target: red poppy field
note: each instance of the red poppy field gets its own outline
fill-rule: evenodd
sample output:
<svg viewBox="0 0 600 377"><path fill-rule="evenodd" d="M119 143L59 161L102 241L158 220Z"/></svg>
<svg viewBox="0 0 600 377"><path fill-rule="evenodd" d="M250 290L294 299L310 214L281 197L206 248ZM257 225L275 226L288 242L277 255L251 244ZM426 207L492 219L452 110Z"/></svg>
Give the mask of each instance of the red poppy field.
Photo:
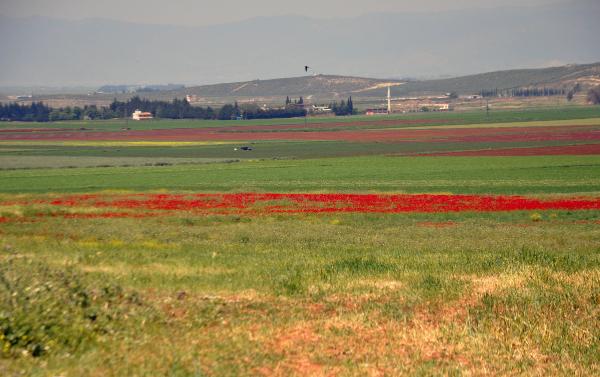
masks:
<svg viewBox="0 0 600 377"><path fill-rule="evenodd" d="M600 210L600 198L570 197L563 197L552 199L541 199L519 196L462 195L434 195L430 194L410 195L354 194L292 194L270 193L233 193L231 194L138 194L104 195L97 194L69 195L58 198L0 202L0 207L25 206L30 208L31 218L40 218L46 215L44 211L35 212L35 207L42 207L46 210L50 209L49 215L67 218L140 218L162 216L178 216L181 212L194 215L238 215L261 216L279 214L324 214L347 213L373 213L386 214L419 213L498 212L521 211L565 211ZM0 222L10 221L11 217L0 217ZM86 213L85 209L97 209L96 213ZM24 218L12 218L17 221ZM84 212L72 212L79 210Z"/></svg>
<svg viewBox="0 0 600 377"><path fill-rule="evenodd" d="M578 126L576 122L569 126L533 127L507 127L405 129L373 129L351 130L353 122L339 124L310 125L308 130L302 131L300 126L244 126L219 128L143 130L138 131L102 132L68 130L64 131L22 132L6 132L0 134L0 141L123 141L134 140L157 141L274 141L278 140L313 141L378 142L424 142L433 143L450 142L459 143L556 141L587 142L600 140L600 126ZM314 126L324 128L326 130L313 130ZM339 127L339 130L331 131L330 127Z"/></svg>

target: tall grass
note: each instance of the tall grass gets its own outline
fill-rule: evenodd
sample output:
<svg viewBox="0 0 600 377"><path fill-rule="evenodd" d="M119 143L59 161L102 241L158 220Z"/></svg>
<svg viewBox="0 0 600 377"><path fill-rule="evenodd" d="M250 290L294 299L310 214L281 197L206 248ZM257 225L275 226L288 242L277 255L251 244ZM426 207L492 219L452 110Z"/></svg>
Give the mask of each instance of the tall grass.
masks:
<svg viewBox="0 0 600 377"><path fill-rule="evenodd" d="M183 213L178 217L135 219L73 219L47 218L34 222L7 222L1 224L2 328L4 345L9 344L0 361L0 371L10 374L124 375L229 375L337 373L341 375L360 375L380 369L390 374L523 374L568 374L593 375L597 369L599 260L598 211L557 212L532 222L529 213L490 214L367 215L355 214L240 217L226 216L198 217ZM453 225L441 228L427 225L451 220Z"/></svg>

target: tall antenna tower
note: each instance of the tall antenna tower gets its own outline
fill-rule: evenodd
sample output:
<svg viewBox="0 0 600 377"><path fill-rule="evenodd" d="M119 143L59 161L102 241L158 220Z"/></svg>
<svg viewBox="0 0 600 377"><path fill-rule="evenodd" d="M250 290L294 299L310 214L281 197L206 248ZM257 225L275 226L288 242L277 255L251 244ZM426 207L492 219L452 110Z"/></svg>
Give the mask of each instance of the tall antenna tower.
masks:
<svg viewBox="0 0 600 377"><path fill-rule="evenodd" d="M387 98L387 110L388 114L390 114L392 113L391 102L391 85L388 85Z"/></svg>

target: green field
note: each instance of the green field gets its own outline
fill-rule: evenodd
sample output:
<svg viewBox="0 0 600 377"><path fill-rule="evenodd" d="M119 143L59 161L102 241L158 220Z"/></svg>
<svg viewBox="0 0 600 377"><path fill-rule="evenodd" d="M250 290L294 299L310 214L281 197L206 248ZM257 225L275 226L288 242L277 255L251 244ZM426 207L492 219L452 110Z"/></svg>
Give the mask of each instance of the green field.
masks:
<svg viewBox="0 0 600 377"><path fill-rule="evenodd" d="M400 155L480 149L570 145L590 142L583 139L576 141L556 139L552 140L497 142L493 141L479 142L410 141L404 142L366 141L355 142L331 140L311 141L287 139L283 135L281 140L261 140L235 141L235 135L240 132L270 132L282 135L290 131L313 132L334 132L341 131L364 132L371 130L442 130L454 127L460 129L471 128L507 128L559 126L592 126L600 128L600 109L596 107L574 107L553 109L535 109L516 111L495 111L487 115L483 112L463 113L452 113L406 114L378 117L357 116L320 118L237 121L158 120L147 122L137 122L120 120L75 122L56 122L37 124L22 122L0 122L0 170L36 168L118 167L159 165L159 166L222 161L268 160L272 159L289 160L341 157ZM72 129L83 136L87 133L112 132L127 134L123 129L139 131L181 129L207 129L237 126L226 131L232 140L178 141L124 140L106 141L90 139L61 141L51 140L21 140L17 137L31 135L30 128L59 129ZM278 125L298 125L292 129L251 130L251 126L274 126ZM234 149L247 144L254 148L250 153ZM9 130L27 129L22 135ZM376 123L382 120L399 122L386 124ZM325 125L334 123L341 124L329 128ZM48 131L38 131L42 137Z"/></svg>
<svg viewBox="0 0 600 377"><path fill-rule="evenodd" d="M600 198L600 156L456 157L414 157L395 154L479 148L570 144L562 140L466 144L448 143L358 143L322 141L255 141L252 153L232 154L232 143L154 144L0 141L0 376L224 376L535 375L594 376L600 373L600 210L519 210L503 212L311 213L201 213L186 207L147 217L145 211L67 203L74 193L117 199L122 193L141 198L150 193L179 194L241 192L523 195L528 198L555 199ZM492 113L488 123L484 114L426 114L436 126L600 118L597 108ZM219 122L156 121L138 127L213 127ZM119 129L123 122L85 123L93 128ZM66 123L49 126L79 128L82 124ZM0 124L0 129L33 125ZM56 198L68 204L51 204Z"/></svg>
<svg viewBox="0 0 600 377"><path fill-rule="evenodd" d="M175 147L167 145L163 146L78 146L54 144L47 145L17 144L0 144L0 170L10 170L26 168L104 167L158 165L172 165L221 161L297 160L305 161L312 159L339 157L396 156L424 153L445 152L470 149L493 149L497 148L572 145L570 141L552 141L497 143L492 142L474 143L389 143L367 142L362 143L338 141L255 141L230 144L191 146L184 145ZM234 149L241 145L250 145L253 149L250 153Z"/></svg>
<svg viewBox="0 0 600 377"><path fill-rule="evenodd" d="M113 189L143 191L164 189L180 191L217 192L245 191L274 192L407 192L411 193L432 192L518 194L563 193L600 193L600 156L482 157L374 157L363 157L274 161L270 160L233 162L224 164L204 164L169 166L66 169L41 169L0 171L0 193L86 192Z"/></svg>

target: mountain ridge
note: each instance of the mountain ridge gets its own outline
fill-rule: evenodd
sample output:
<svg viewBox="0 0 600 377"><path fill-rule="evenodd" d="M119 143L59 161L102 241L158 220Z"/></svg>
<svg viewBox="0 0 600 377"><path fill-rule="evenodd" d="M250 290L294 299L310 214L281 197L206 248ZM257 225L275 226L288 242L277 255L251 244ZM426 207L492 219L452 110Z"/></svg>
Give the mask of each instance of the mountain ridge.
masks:
<svg viewBox="0 0 600 377"><path fill-rule="evenodd" d="M389 83L393 96L402 96L436 94L455 92L462 94L476 94L482 90L533 87L571 88L578 82L584 88L600 83L600 62L584 64L571 64L557 67L520 69L489 72L445 79L425 80L411 80L385 79L336 75L320 75L292 77L263 80L256 80L188 87L180 90L165 92L160 95L178 97L189 95L208 98L213 97L254 97L297 96L342 97L353 95L364 97L381 97Z"/></svg>

